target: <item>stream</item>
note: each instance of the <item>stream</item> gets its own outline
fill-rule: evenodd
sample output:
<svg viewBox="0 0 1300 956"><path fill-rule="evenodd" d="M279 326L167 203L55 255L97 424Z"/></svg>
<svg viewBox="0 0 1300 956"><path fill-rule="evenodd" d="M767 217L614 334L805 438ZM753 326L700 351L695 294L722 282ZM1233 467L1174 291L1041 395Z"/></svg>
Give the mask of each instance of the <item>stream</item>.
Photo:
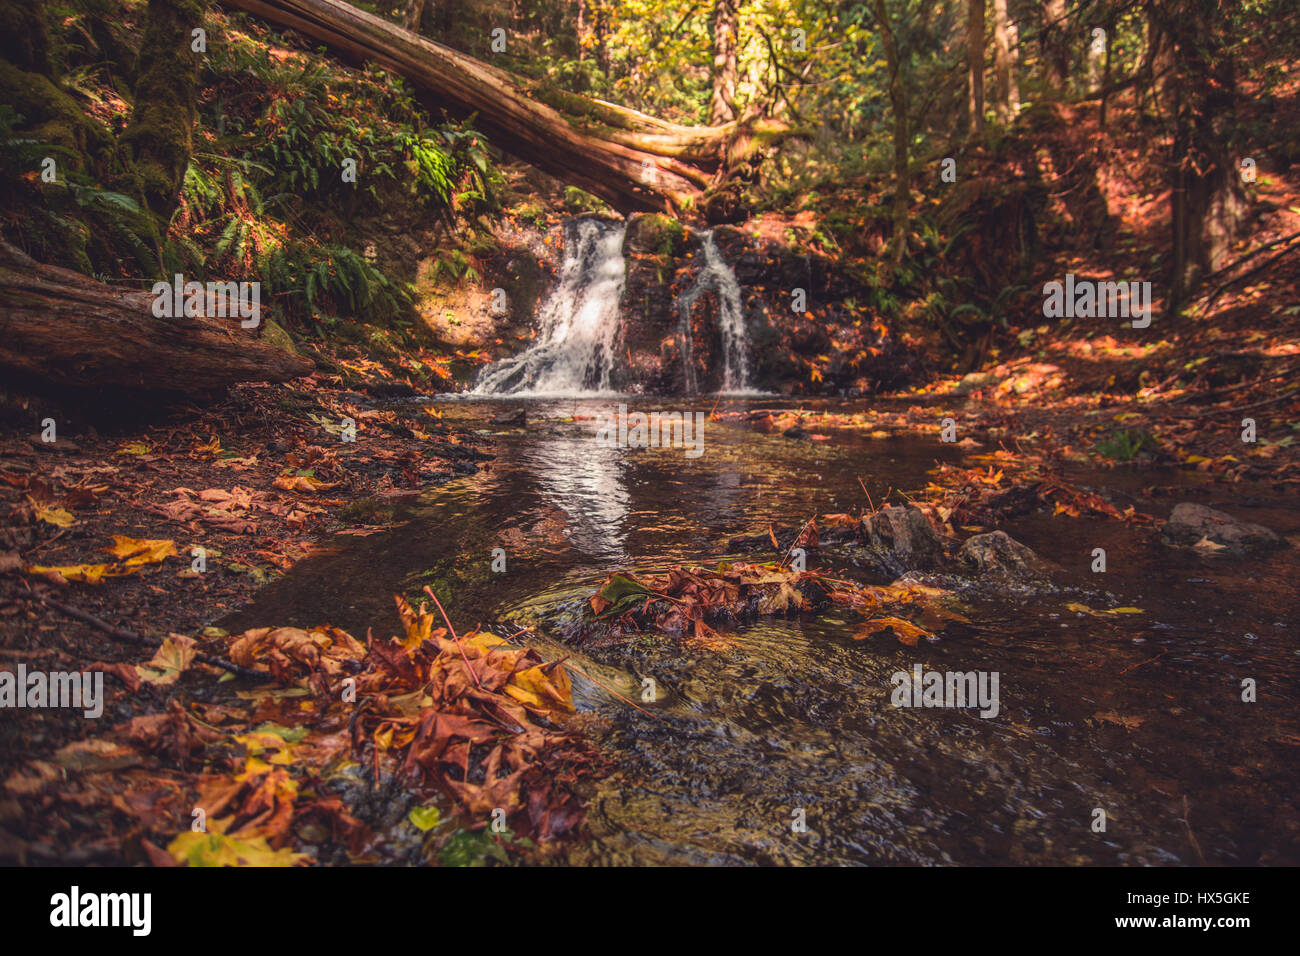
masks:
<svg viewBox="0 0 1300 956"><path fill-rule="evenodd" d="M496 460L400 505L394 528L366 536L341 536L270 584L223 627L336 624L359 636L397 633L392 597L434 587L458 627L535 625L530 641L547 657L569 656L576 704L594 741L617 765L590 795L588 836L563 848L561 862L576 864L1300 864L1300 835L1294 801L1300 779L1295 584L1300 579L1294 547L1262 558L1231 559L1169 549L1151 534L1113 520L1032 515L1000 526L1059 567L1048 587L1006 586L959 575L927 574L921 580L957 595L965 619L908 648L887 632L855 641L856 624L835 607L817 617L767 618L725 634L734 646L720 651L651 635L628 646L594 650L565 645L563 634L609 571L724 560L730 538L824 513L857 512L866 504L861 488L919 490L938 461L961 462L964 451L921 436L883 440L836 433L830 441L796 441L727 421L706 421L698 458L678 448L617 448L596 441L597 417L612 414L617 399L453 400L435 403L445 420L468 424L494 437ZM1220 506L1288 536L1300 531L1300 503L1247 487L1214 485L1180 470L1070 471L1070 481L1163 518L1179 499ZM974 709L893 707L891 674L923 670L996 672L1000 679L998 715L985 719ZM627 400L631 408L710 412L714 398ZM810 553L808 566L875 583L840 553ZM781 399L723 399L721 410L781 406ZM804 402L801 408L863 409L865 400ZM1070 602L1098 609L1135 606L1141 613L1106 615L1069 610ZM1108 573L1091 573L1092 548L1107 549ZM1258 702L1241 701L1242 679L1258 682ZM645 678L653 679L657 700L640 704ZM492 571L494 548L505 551L506 569ZM528 425L496 425L523 410ZM1093 829L1098 807L1106 813L1105 833Z"/></svg>

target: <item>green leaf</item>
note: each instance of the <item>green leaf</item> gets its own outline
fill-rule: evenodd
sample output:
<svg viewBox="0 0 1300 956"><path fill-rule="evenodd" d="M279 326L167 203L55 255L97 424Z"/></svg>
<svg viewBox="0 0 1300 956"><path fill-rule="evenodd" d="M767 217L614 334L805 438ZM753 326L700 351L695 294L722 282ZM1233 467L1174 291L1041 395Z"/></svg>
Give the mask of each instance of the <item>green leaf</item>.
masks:
<svg viewBox="0 0 1300 956"><path fill-rule="evenodd" d="M435 806L413 807L407 816L410 822L422 831L427 831L437 826L440 821L440 812Z"/></svg>

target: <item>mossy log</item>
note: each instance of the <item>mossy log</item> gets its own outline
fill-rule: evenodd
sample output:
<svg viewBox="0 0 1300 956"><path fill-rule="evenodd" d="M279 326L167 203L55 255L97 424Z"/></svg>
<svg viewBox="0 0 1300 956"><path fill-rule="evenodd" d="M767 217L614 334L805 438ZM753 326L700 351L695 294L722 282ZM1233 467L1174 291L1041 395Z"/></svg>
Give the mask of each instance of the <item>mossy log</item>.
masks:
<svg viewBox="0 0 1300 956"><path fill-rule="evenodd" d="M237 381L283 381L311 373L314 362L258 336L259 330L243 329L238 320L198 317L158 318L153 314L153 294L106 285L74 271L36 262L14 246L0 241L0 367L34 381L62 388L82 389L108 387L195 395L212 392Z"/></svg>

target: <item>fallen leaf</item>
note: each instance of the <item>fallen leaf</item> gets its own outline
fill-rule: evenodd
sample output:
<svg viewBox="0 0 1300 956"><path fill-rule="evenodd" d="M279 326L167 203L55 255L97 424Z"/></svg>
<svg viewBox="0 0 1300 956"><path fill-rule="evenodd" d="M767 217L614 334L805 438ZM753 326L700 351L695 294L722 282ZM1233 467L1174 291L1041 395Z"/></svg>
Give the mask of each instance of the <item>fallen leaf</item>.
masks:
<svg viewBox="0 0 1300 956"><path fill-rule="evenodd" d="M408 818L412 824L422 831L427 831L437 826L440 821L440 813L436 807L429 806L427 807L415 807L410 810Z"/></svg>
<svg viewBox="0 0 1300 956"><path fill-rule="evenodd" d="M175 544L172 540L156 539L136 539L124 536L113 535L114 544L102 550L122 561L125 567L129 568L162 562L167 556L179 556Z"/></svg>
<svg viewBox="0 0 1300 956"><path fill-rule="evenodd" d="M872 619L864 622L853 636L855 640L862 640L880 631L887 629L893 630L899 642L908 646L915 646L921 637L931 637L930 633L904 620L894 617L883 617Z"/></svg>
<svg viewBox="0 0 1300 956"><path fill-rule="evenodd" d="M69 527L75 523L75 519L71 513L64 508L45 505L39 505L36 510L36 516L39 520L58 527Z"/></svg>
<svg viewBox="0 0 1300 956"><path fill-rule="evenodd" d="M141 680L147 683L164 686L174 683L193 661L196 651L196 642L191 638L177 634L171 634L163 642L151 660L143 665L137 665L136 670Z"/></svg>
<svg viewBox="0 0 1300 956"><path fill-rule="evenodd" d="M209 832L184 832L168 845L167 850L177 862L197 867L224 866L291 867L309 862L311 857L296 853L289 849L273 850L264 837L238 839L216 831L214 826L221 821L211 821Z"/></svg>
<svg viewBox="0 0 1300 956"><path fill-rule="evenodd" d="M115 576L110 573L114 566L106 564L88 565L83 564L70 566L29 566L28 572L38 574L57 574L67 581L79 581L84 583L99 584L105 576Z"/></svg>
<svg viewBox="0 0 1300 956"><path fill-rule="evenodd" d="M274 480L273 484L276 488L287 491L293 491L313 493L335 487L337 483L331 483L323 482L311 476L286 474L282 474Z"/></svg>

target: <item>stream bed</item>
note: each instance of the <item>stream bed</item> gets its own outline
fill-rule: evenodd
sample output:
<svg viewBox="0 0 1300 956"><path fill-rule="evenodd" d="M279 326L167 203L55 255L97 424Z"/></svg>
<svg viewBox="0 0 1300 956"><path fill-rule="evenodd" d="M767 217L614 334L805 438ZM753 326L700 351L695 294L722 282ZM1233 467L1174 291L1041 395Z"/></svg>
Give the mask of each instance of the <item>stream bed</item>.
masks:
<svg viewBox="0 0 1300 956"><path fill-rule="evenodd" d="M434 587L459 628L489 622L537 627L531 641L546 657L570 657L576 705L617 770L590 795L588 837L565 847L560 861L575 864L1300 864L1295 797L1300 776L1300 644L1296 640L1297 549L1243 559L1170 549L1153 532L1110 520L1034 514L999 526L1059 567L1048 586L1010 586L954 574L929 574L925 583L954 592L967 619L910 648L886 631L858 641L855 624L834 608L817 617L769 618L727 633L729 650L710 649L662 637L602 651L568 646L562 636L609 571L725 560L730 539L866 506L863 490L922 489L938 461L961 462L964 451L923 436L883 439L837 433L828 441L797 441L727 421L707 421L698 458L679 448L611 448L596 441L597 418L611 414L619 399L440 401L443 419L471 424L494 436L496 460L401 505L394 528L365 536L342 536L262 590L226 627L335 624L359 636L397 633L392 597ZM1216 506L1293 538L1300 530L1300 503L1241 486L1214 485L1185 470L1071 470L1070 481L1163 518L1180 499ZM998 673L999 712L986 720L975 709L893 707L891 674L925 670ZM859 569L830 550L809 555L809 566L859 578ZM777 407L781 400L725 399L720 408ZM1072 603L1095 609L1134 607L1142 613L1092 614L1066 608ZM1106 548L1108 572L1091 572L1091 551ZM669 403L708 414L713 397ZM1147 497L1143 489L1176 485L1188 495ZM1242 702L1245 678L1257 681L1257 702ZM662 401L627 400L633 410L665 407ZM656 701L641 703L647 677L654 682ZM818 402L815 407L863 408L860 402ZM505 570L491 569L497 548L505 553ZM524 411L528 425L499 424ZM1105 811L1105 832L1096 831L1097 809Z"/></svg>

